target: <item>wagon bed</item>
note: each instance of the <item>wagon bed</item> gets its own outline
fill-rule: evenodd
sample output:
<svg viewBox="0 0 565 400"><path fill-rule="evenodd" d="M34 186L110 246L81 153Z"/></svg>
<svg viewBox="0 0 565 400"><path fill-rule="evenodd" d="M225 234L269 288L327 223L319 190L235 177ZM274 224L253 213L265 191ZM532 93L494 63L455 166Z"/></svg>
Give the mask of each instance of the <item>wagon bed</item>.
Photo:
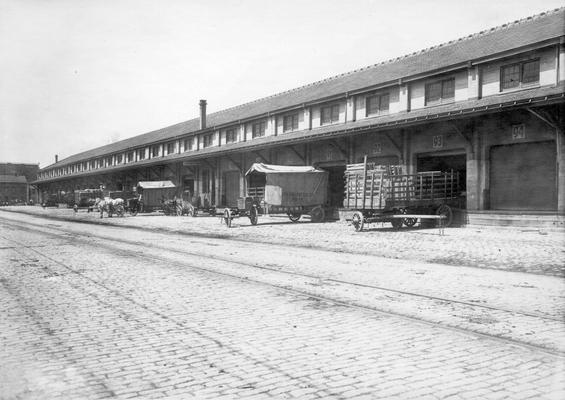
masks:
<svg viewBox="0 0 565 400"><path fill-rule="evenodd" d="M451 205L458 203L460 196L459 174L454 171L435 171L406 174L403 166L384 166L367 163L366 158L363 163L347 165L345 173L345 185L344 208L354 211L352 220L354 228L358 231L362 230L365 223L380 222L391 222L394 228L399 228L403 225L412 226L420 219L436 219L441 227L451 224L452 218Z"/></svg>

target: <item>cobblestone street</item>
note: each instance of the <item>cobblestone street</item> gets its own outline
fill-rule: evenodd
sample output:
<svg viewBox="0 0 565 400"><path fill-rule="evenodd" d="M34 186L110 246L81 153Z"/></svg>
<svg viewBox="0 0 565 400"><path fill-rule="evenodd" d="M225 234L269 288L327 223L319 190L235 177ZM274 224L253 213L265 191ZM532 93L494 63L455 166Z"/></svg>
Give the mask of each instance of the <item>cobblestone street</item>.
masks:
<svg viewBox="0 0 565 400"><path fill-rule="evenodd" d="M215 219L144 216L99 221L96 215L28 207L17 213L1 212L0 323L0 399L164 398L399 399L432 399L563 398L565 394L565 286L563 280L563 232L449 229L441 237L436 229L399 231L377 230L357 234L344 224L287 224L278 219L265 219L254 228L245 219L237 220L230 231Z"/></svg>

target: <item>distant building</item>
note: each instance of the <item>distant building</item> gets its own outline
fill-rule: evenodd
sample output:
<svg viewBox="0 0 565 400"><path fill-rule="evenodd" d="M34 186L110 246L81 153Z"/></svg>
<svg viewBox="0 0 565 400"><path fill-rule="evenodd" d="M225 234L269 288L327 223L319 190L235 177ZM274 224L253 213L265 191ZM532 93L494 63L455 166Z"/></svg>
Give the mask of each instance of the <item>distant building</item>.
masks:
<svg viewBox="0 0 565 400"><path fill-rule="evenodd" d="M36 180L39 169L39 164L24 164L0 163L0 205L29 203L30 201L37 202L37 189L30 183Z"/></svg>

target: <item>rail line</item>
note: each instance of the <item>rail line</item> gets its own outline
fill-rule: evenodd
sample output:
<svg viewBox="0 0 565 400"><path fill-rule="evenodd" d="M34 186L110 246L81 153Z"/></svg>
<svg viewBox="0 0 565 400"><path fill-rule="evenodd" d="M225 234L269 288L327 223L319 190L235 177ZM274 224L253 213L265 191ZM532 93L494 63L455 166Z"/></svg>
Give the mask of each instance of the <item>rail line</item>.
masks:
<svg viewBox="0 0 565 400"><path fill-rule="evenodd" d="M299 277L352 286L393 293L447 303L474 307L482 309L507 313L563 323L563 319L558 318L544 314L529 313L451 299L354 282L325 277L317 275L286 271L275 268L262 266L225 257L194 251L176 249L149 243L119 238L110 238L88 232L89 238L73 237L72 241L92 245L92 238L108 243L103 244L97 243L95 247L102 247L110 251L128 252L132 257L151 260L177 267L190 268L208 273L225 276L247 282L252 282L277 288L292 293L348 307L356 308L393 316L445 329L479 336L504 342L511 343L542 351L555 356L565 357L565 352L513 339L439 323L399 313L319 295L311 292L290 287L286 285L278 285L258 279L251 278L242 274L231 273L201 266L193 262L172 260L166 257L125 249L116 245L117 243L132 246L148 247L181 255L186 255L233 264L252 269L267 271L292 277ZM38 224L2 220L2 225L34 233L40 233L66 240L70 240L68 234L74 232L57 227ZM126 299L126 296L83 274L63 262L47 256L35 248L44 246L29 246L2 235L4 239L34 252L40 256L114 293ZM119 229L119 227L108 226L109 229ZM39 228L33 230L29 225ZM49 232L48 230L61 232L59 233ZM163 313L155 312L163 317Z"/></svg>

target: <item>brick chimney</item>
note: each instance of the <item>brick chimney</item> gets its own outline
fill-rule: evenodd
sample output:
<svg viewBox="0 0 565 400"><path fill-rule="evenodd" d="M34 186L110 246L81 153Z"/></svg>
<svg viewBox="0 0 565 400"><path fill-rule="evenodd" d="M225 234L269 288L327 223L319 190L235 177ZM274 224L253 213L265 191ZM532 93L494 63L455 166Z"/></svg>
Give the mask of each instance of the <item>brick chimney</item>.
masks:
<svg viewBox="0 0 565 400"><path fill-rule="evenodd" d="M201 130L206 128L206 107L207 103L206 100L201 99L199 105L200 103L200 128Z"/></svg>
<svg viewBox="0 0 565 400"><path fill-rule="evenodd" d="M55 154L55 163L59 162L58 161L58 156L59 155Z"/></svg>

